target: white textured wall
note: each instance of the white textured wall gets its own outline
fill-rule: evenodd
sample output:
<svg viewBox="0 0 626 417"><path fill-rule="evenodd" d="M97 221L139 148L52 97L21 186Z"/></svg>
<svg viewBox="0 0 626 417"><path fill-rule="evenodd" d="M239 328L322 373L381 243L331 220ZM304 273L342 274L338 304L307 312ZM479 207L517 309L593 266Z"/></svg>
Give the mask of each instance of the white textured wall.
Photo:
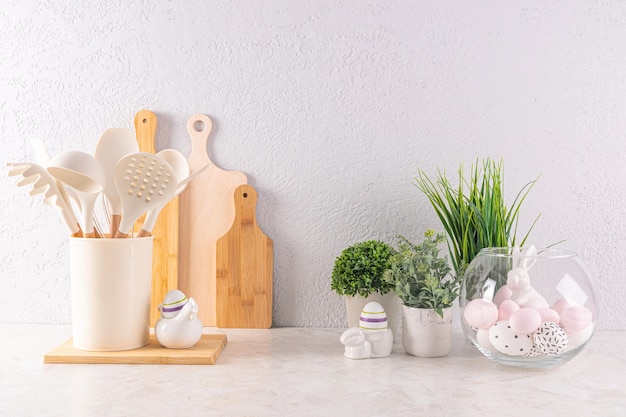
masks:
<svg viewBox="0 0 626 417"><path fill-rule="evenodd" d="M505 158L505 184L510 199L525 182L542 175L523 208L522 221L526 227L538 212L544 213L533 234L535 244L544 245L567 238L562 247L577 251L586 260L604 300L602 328L624 330L626 190L626 6L621 1L477 1L199 1L1 1L0 5L0 128L3 161L31 160L28 138L43 137L53 154L70 148L92 152L100 135L107 127L132 127L133 114L144 107L155 111L159 117L158 148L173 147L187 154L191 151L184 124L193 112L207 113L216 121L208 151L222 168L243 170L259 192L258 221L275 243L274 320L276 326L343 326L344 302L330 290L329 278L335 256L350 243L376 237L392 242L397 232L416 237L429 227L441 228L426 200L411 184L418 166L433 174L437 165L453 174L460 163L488 156ZM4 170L0 180L0 259L1 265L0 322L64 323L70 320L67 234L53 210L16 187Z"/></svg>

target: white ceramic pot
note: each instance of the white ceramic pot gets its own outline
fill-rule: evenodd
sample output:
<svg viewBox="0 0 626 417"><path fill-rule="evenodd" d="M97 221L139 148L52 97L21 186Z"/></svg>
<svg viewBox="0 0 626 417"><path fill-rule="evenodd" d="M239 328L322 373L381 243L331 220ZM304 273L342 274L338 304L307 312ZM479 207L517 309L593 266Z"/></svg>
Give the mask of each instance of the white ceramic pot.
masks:
<svg viewBox="0 0 626 417"><path fill-rule="evenodd" d="M149 340L149 324L152 281L152 259L153 237L114 239L70 238L69 246L70 254L70 264L73 344L76 349L91 351L114 351L134 349L146 345Z"/></svg>
<svg viewBox="0 0 626 417"><path fill-rule="evenodd" d="M399 339L401 316L401 300L392 292L382 295L377 292L365 297L359 295L353 296L345 296L347 311L348 327L354 327L359 325L359 319L361 311L366 304L370 302L377 302L382 305L386 313L389 327L393 332L395 341Z"/></svg>
<svg viewBox="0 0 626 417"><path fill-rule="evenodd" d="M402 329L402 343L406 352L411 355L421 357L440 357L448 354L451 347L452 325L452 307L443 309L444 317L440 317L435 310L409 307L402 305L403 322Z"/></svg>

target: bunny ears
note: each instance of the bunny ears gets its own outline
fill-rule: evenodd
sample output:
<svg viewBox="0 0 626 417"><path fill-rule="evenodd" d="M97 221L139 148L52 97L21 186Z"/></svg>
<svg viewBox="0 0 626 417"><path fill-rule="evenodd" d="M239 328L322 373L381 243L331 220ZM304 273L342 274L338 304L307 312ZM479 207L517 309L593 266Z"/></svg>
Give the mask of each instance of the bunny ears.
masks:
<svg viewBox="0 0 626 417"><path fill-rule="evenodd" d="M523 254L518 246L514 247L512 252L513 264L513 268L519 268L527 270L531 268L536 262L537 248L532 244Z"/></svg>

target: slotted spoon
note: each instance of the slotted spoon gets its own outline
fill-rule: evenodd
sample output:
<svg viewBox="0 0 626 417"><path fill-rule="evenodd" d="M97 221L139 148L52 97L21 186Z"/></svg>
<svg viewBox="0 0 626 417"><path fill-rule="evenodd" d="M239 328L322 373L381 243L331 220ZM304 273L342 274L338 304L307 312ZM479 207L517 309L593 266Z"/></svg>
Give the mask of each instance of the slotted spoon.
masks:
<svg viewBox="0 0 626 417"><path fill-rule="evenodd" d="M171 166L158 156L148 153L139 152L127 155L120 160L115 169L115 182L122 204L122 217L118 231L114 237L119 238L127 237L136 220L144 213L156 207L163 205L173 198L177 188L176 176Z"/></svg>

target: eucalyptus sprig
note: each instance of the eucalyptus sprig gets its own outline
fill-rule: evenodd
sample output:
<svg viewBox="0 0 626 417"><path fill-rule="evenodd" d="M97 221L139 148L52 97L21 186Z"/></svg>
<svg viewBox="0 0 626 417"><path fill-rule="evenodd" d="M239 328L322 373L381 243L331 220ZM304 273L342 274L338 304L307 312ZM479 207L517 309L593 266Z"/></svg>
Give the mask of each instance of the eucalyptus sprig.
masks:
<svg viewBox="0 0 626 417"><path fill-rule="evenodd" d="M450 275L451 269L446 256L441 257L439 247L445 240L445 236L442 232L437 234L432 230L426 230L422 244L416 245L403 236L398 236L398 248L395 254L390 257L391 266L383 275L383 279L394 287L395 292L406 306L411 307L433 309L443 318L443 308L451 307L454 301L459 295L460 277L454 277Z"/></svg>
<svg viewBox="0 0 626 417"><path fill-rule="evenodd" d="M462 276L466 267L482 248L489 247L523 246L540 215L537 216L529 229L520 242L517 241L517 229L521 205L538 179L526 183L518 193L510 208L505 205L503 189L503 161L496 162L488 158L480 166L478 162L472 165L469 180L465 176L462 164L459 170L457 187L452 186L444 173L438 170L438 177L433 181L420 169L415 185L426 195L443 225L448 237L448 246L456 276Z"/></svg>

